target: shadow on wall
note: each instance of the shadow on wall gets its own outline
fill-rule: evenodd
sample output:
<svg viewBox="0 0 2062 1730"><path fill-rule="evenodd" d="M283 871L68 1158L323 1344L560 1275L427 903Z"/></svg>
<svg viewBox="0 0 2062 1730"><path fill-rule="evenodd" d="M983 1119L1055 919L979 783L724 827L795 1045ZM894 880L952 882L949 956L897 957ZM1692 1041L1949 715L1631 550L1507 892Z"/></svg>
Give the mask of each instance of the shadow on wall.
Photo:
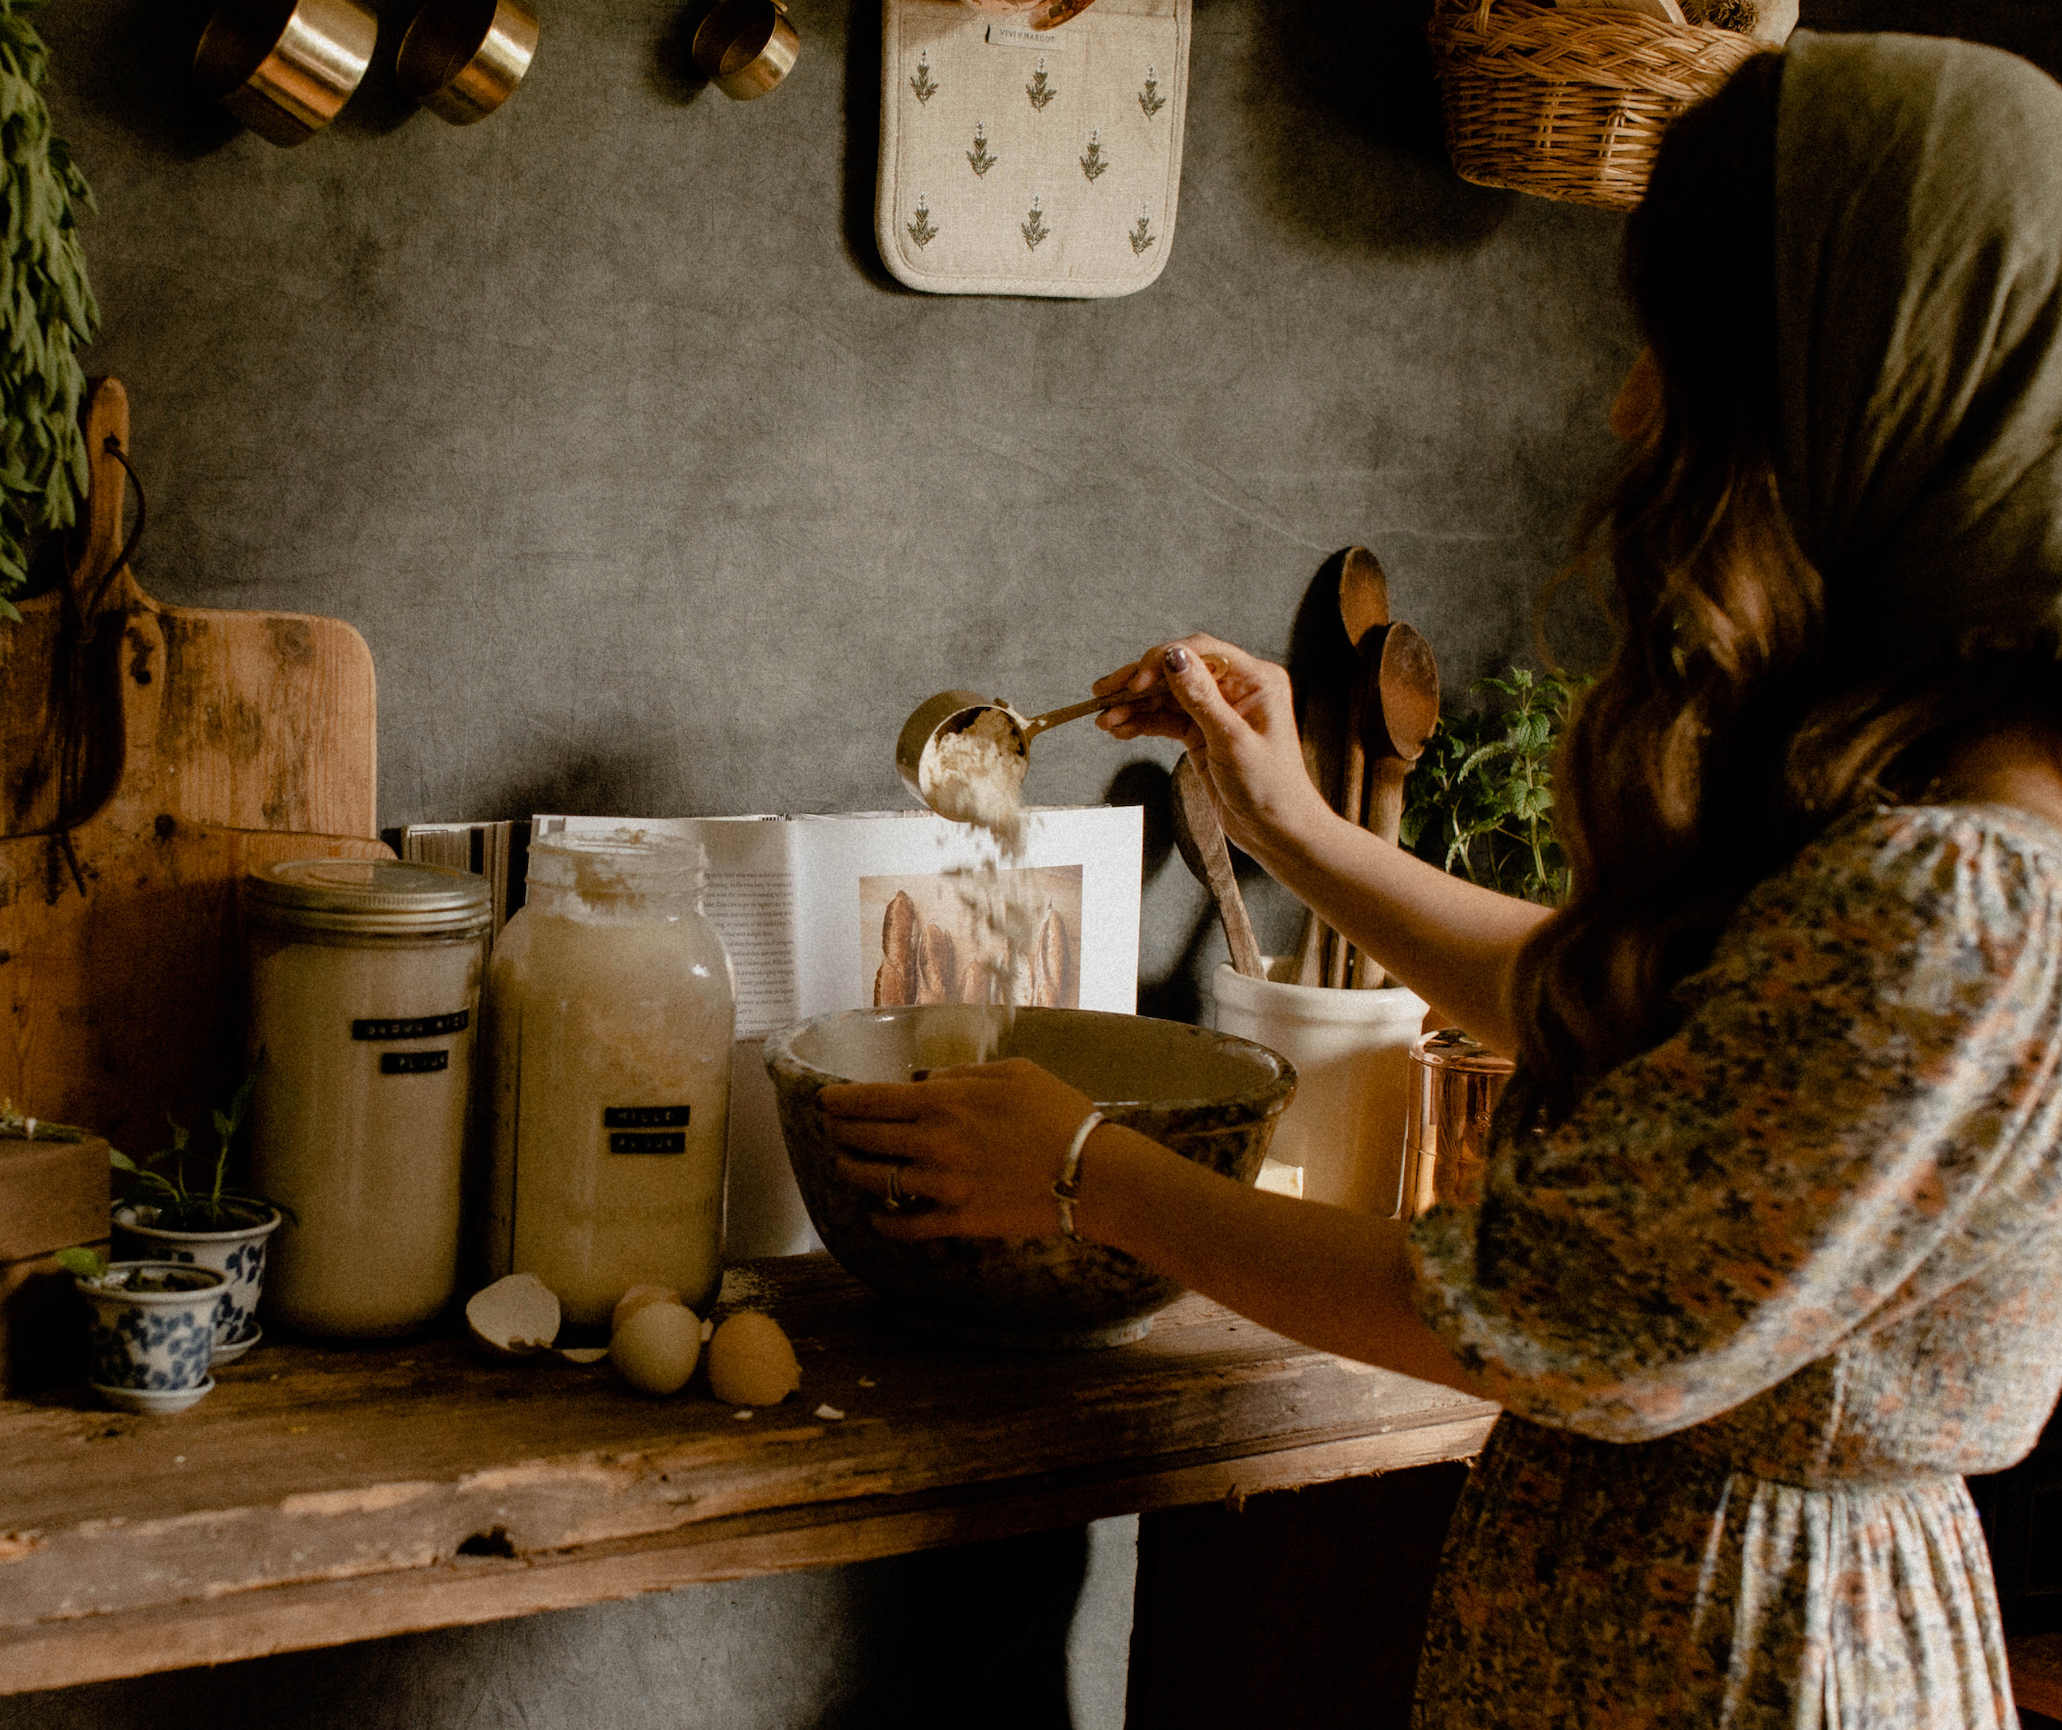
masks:
<svg viewBox="0 0 2062 1730"><path fill-rule="evenodd" d="M1470 186L1457 178L1446 154L1438 93L1425 36L1428 0L1263 0L1241 99L1261 117L1254 122L1268 210L1306 237L1338 247L1387 253L1473 251L1506 221L1517 194Z"/></svg>
<svg viewBox="0 0 2062 1730"><path fill-rule="evenodd" d="M857 0L841 18L845 34L841 44L826 44L826 51L841 51L844 63L843 229L847 253L869 285L895 295L922 299L921 292L896 281L882 262L875 233L875 206L880 149L882 56L883 50L881 7L873 0Z"/></svg>
<svg viewBox="0 0 2062 1730"><path fill-rule="evenodd" d="M203 98L194 87L191 69L196 46L213 8L203 0L127 0L104 15L93 50L68 54L53 71L53 82L77 96L73 105L112 119L123 132L151 153L186 162L211 155L233 140L243 128L225 110Z"/></svg>
<svg viewBox="0 0 2062 1730"><path fill-rule="evenodd" d="M126 0L108 12L96 50L67 55L57 74L84 106L114 121L122 132L152 155L188 162L214 153L240 135L241 124L197 89L192 72L196 46L216 7L207 0ZM399 43L421 0L362 0L378 16L378 43L365 77L330 128L339 134L376 137L392 132L420 112L416 103L400 90L394 65Z"/></svg>
<svg viewBox="0 0 2062 1730"><path fill-rule="evenodd" d="M706 0L698 0L664 22L652 38L651 53L644 82L646 91L662 99L683 106L700 99L710 85L692 62L692 42L697 26L715 7Z"/></svg>

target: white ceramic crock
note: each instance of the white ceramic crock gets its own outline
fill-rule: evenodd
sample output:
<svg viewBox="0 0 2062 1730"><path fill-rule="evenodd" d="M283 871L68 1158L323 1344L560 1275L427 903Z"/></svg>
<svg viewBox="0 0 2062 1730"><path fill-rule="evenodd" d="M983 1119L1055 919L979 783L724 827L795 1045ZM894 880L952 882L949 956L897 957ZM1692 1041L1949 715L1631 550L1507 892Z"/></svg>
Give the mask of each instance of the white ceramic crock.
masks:
<svg viewBox="0 0 2062 1730"><path fill-rule="evenodd" d="M1220 964L1213 979L1216 1028L1273 1049L1295 1065L1299 1086L1275 1133L1269 1156L1280 1164L1303 1167L1303 1197L1381 1216L1394 1216L1398 1205L1409 1080L1409 1051L1429 1007L1424 1000L1400 986L1361 990L1306 986L1241 976L1228 964ZM1292 963L1270 958L1270 973Z"/></svg>

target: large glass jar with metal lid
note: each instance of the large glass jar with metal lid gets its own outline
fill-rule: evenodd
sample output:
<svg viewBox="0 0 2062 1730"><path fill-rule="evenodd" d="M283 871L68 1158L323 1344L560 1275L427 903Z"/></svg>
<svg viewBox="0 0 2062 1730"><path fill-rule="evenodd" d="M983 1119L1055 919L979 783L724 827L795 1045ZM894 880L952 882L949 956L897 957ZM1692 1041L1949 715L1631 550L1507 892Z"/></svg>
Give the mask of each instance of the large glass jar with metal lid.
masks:
<svg viewBox="0 0 2062 1730"><path fill-rule="evenodd" d="M315 860L264 865L246 879L250 934L250 1044L257 1077L249 1114L253 1184L292 1213L274 1240L266 1285L265 1311L293 1328L330 1337L376 1337L410 1332L434 1318L455 1293L463 1217L461 1192L477 1009L490 915L489 885L483 877L437 866L366 860Z"/></svg>
<svg viewBox="0 0 2062 1730"><path fill-rule="evenodd" d="M735 993L731 967L719 935L701 911L706 859L701 844L637 832L535 836L529 854L527 900L497 942L488 984L487 1027L492 1160L486 1224L488 1272L531 1272L556 1294L569 1321L602 1324L630 1285L649 1283L677 1288L691 1308L705 1304L720 1282L721 1221Z"/></svg>

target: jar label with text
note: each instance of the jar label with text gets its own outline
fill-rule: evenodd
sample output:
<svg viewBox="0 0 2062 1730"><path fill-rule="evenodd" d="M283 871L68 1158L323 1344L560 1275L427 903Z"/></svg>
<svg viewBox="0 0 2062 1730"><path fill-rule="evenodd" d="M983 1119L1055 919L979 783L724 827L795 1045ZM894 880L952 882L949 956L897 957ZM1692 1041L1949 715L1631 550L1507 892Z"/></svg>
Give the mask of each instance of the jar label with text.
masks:
<svg viewBox="0 0 2062 1730"><path fill-rule="evenodd" d="M446 1014L412 1018L356 1018L351 1022L352 1040L380 1042L439 1037L465 1030L469 1026L470 1011L462 1009Z"/></svg>
<svg viewBox="0 0 2062 1730"><path fill-rule="evenodd" d="M612 1107L603 1109L604 1128L608 1133L609 1152L617 1154L683 1154L687 1151L685 1130L690 1120L690 1106L682 1105Z"/></svg>

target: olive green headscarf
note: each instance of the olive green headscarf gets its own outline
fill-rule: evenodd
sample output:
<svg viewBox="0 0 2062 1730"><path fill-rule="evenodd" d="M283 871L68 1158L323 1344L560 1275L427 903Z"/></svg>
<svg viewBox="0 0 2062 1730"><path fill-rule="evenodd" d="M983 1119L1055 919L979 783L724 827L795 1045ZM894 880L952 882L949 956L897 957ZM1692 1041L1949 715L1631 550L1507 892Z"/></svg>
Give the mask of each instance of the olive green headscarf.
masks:
<svg viewBox="0 0 2062 1730"><path fill-rule="evenodd" d="M1935 657L1974 631L2015 636L2062 623L2062 87L2020 58L1972 44L1915 36L1795 34L1783 73L1777 146L1776 235L1783 502L1803 549L1826 578L1829 647L1902 665Z"/></svg>

